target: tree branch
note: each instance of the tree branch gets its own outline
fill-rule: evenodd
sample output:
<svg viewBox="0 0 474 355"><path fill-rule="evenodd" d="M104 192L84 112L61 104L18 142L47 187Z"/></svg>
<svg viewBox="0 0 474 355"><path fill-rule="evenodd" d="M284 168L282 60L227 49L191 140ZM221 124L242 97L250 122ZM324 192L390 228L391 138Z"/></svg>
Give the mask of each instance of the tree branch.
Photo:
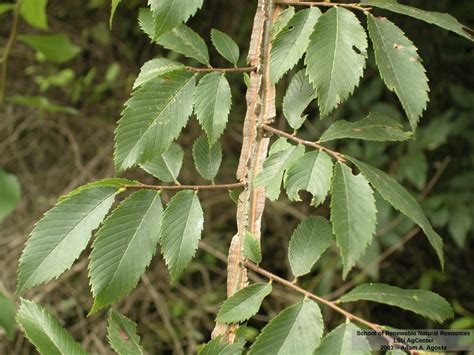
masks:
<svg viewBox="0 0 474 355"><path fill-rule="evenodd" d="M304 140L289 133L280 130L270 126L266 124L262 124L261 127L264 130L278 135L279 136L287 138L299 144L302 144L325 152L331 155L340 162L345 163L346 161L342 154L338 152L332 150L318 143Z"/></svg>
<svg viewBox="0 0 474 355"><path fill-rule="evenodd" d="M22 4L22 0L17 0L14 10L13 16L13 20L10 34L5 47L3 51L3 55L0 59L0 64L2 65L0 77L0 107L3 103L5 94L6 79L7 75L8 59L12 48L16 38L20 9Z"/></svg>
<svg viewBox="0 0 474 355"><path fill-rule="evenodd" d="M143 189L160 190L158 191L165 190L196 190L194 191L203 190L211 190L226 189L230 190L234 189L238 189L246 186L246 182L239 182L235 183L224 184L212 185L154 185L140 184L134 185L126 184L122 185L123 188L128 189Z"/></svg>
<svg viewBox="0 0 474 355"><path fill-rule="evenodd" d="M311 6L332 7L343 7L347 8L366 12L371 10L372 8L371 7L367 7L361 6L356 3L349 4L343 3L318 2L302 1L301 2L296 0L276 0L275 2L276 4L287 5L304 6L308 6L313 7Z"/></svg>
<svg viewBox="0 0 474 355"><path fill-rule="evenodd" d="M272 273L247 260L242 261L246 267L251 270L273 281L280 283L286 287L291 289L304 295L305 297L310 298L318 302L326 305L339 313L343 315L350 320L353 320L365 325L370 328L377 331L381 331L382 327L378 324L372 323L353 314L345 310L340 307L334 302L318 296L300 287L295 284Z"/></svg>
<svg viewBox="0 0 474 355"><path fill-rule="evenodd" d="M190 67L188 66L184 68L188 71L198 73L203 73L218 72L225 73L229 72L242 73L248 72L247 73L256 71L257 67L256 66L231 68L202 68Z"/></svg>

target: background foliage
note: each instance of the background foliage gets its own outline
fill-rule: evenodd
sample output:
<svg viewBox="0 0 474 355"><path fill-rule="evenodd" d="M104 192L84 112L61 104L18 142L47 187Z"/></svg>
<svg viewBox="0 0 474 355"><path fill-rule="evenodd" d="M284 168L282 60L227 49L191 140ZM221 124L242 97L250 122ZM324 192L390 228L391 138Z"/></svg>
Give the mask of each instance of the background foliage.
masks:
<svg viewBox="0 0 474 355"><path fill-rule="evenodd" d="M26 236L40 216L55 203L57 196L89 181L113 175L113 129L141 65L150 58L167 55L157 46L149 46L149 39L135 26L140 1L124 1L117 9L112 31L108 29L110 2L101 0L67 1L49 0L46 18L25 16L19 27L19 40L11 54L7 88L7 102L0 109L0 191L7 185L14 195L0 201L0 218L6 216L0 227L0 292L7 297L13 294L16 281L16 264ZM369 280L409 288L427 288L439 293L455 306L456 318L442 326L471 329L474 325L474 295L469 283L474 270L472 229L474 186L473 124L474 104L474 54L471 43L449 33L402 16L391 16L418 48L431 82L430 103L418 129L416 139L402 144L350 141L336 142L337 149L391 172L423 200L423 206L445 241L446 274L440 273L435 255L420 232L412 231L412 223L400 217L376 195L379 223L378 237L355 270L349 273L346 282ZM151 352L191 351L206 340L213 327L219 301L225 298L225 264L220 260L235 230L235 206L223 192L200 192L200 199L205 213L204 240L211 253L199 250L188 271L180 281L170 286L165 264L156 258L137 289L119 305L120 310L139 322L138 329L143 346ZM91 296L87 288L86 260L82 259L60 280L28 292L28 298L46 305L76 339L82 339L84 348L105 354L106 315L98 313L86 319L86 310L91 308ZM309 137L318 136L335 118L361 119L369 109L376 107L396 118L403 115L396 96L386 90L378 74L373 57L369 58L363 81L353 97L322 122L318 118L318 108L312 105L301 133ZM263 266L287 277L291 277L287 252L289 237L302 219L314 212L306 195L304 201L290 206L285 199L267 203L264 217ZM227 2L208 0L189 24L210 44L209 30L214 27L232 35L243 52L239 64L243 65L255 5L251 2ZM241 143L240 131L245 110L244 101L245 85L239 76L230 76L229 81L234 100L229 119L228 139L222 140L223 160L218 180L232 181ZM320 295L331 295L343 284L337 251L333 248L316 263L317 272L301 278L303 287ZM371 320L403 328L431 327L435 324L415 315L382 305L371 304L365 308L358 303L359 311L370 315ZM474 4L467 0L414 0L405 2L417 7L451 13L468 26L474 25ZM274 297L265 298L261 314L251 320L247 336L250 337L285 306L301 299L274 285ZM32 346L7 326L6 336L0 335L0 353L30 354ZM192 167L192 143L202 133L196 120L191 120L179 142L184 148L184 166ZM197 184L205 182L193 169L182 170L180 180ZM11 20L8 11L0 14L2 41L8 36ZM328 311L323 314L325 320L338 325L341 317ZM52 36L62 50L51 50L45 35ZM215 66L227 66L209 46ZM393 247L397 250L379 263L374 261ZM318 207L322 214L329 216L328 204ZM153 178L133 174L146 183L153 183ZM284 119L278 116L276 126L284 127ZM286 77L278 84L283 88L289 86ZM18 199L19 203L12 214L7 214ZM168 202L170 195L163 193L163 201Z"/></svg>

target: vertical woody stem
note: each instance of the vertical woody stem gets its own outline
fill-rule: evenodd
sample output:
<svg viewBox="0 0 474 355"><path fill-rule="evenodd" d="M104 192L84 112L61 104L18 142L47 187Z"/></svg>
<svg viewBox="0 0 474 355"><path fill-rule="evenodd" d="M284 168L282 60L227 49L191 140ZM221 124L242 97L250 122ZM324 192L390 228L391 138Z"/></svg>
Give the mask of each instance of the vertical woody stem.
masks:
<svg viewBox="0 0 474 355"><path fill-rule="evenodd" d="M261 128L261 124L270 124L275 116L275 91L269 80L269 58L271 46L270 35L271 25L274 17L278 15L280 9L273 6L273 0L258 0L257 10L255 15L249 51L248 60L249 65L257 67L257 71L250 73L250 83L246 94L247 110L244 123L242 148L237 173L238 180L247 182L247 187L239 196L237 211L237 233L233 238L229 248L227 272L227 293L228 297L248 284L247 271L243 263L243 242L245 235L249 233L260 242L262 212L265 205L265 189L261 187L253 187L253 180L261 169L268 150L269 139ZM223 335L228 342L234 342L236 326L217 323L212 336Z"/></svg>

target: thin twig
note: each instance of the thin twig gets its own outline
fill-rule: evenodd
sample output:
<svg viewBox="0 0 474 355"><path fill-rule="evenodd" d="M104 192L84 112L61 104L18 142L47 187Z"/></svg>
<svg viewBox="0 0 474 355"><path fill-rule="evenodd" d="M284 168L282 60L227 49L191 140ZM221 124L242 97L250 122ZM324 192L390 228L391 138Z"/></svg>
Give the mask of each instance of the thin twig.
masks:
<svg viewBox="0 0 474 355"><path fill-rule="evenodd" d="M0 85L0 107L4 101L6 81L7 74L8 60L10 53L16 38L20 9L22 4L22 0L17 0L16 3L13 14L13 20L10 34L6 45L3 51L3 55L0 59L0 63L2 66L1 70Z"/></svg>
<svg viewBox="0 0 474 355"><path fill-rule="evenodd" d="M247 67L227 68L199 68L186 66L188 67L184 68L188 71L198 73L202 73L219 72L223 73L232 72L240 73L251 72L256 71L257 67L255 66Z"/></svg>
<svg viewBox="0 0 474 355"><path fill-rule="evenodd" d="M308 6L313 7L311 6L333 7L343 7L352 9L366 12L371 10L372 8L371 7L367 7L361 6L356 3L348 4L344 3L340 3L318 2L313 2L305 1L301 2L296 0L276 0L275 2L276 4L287 5L304 6Z"/></svg>
<svg viewBox="0 0 474 355"><path fill-rule="evenodd" d="M238 182L236 183L225 184L211 185L154 185L140 184L134 185L126 184L122 185L123 188L128 189L141 189L162 190L196 190L194 191L203 190L207 190L228 189L230 190L245 187L246 183L244 182Z"/></svg>
<svg viewBox="0 0 474 355"><path fill-rule="evenodd" d="M377 331L381 331L382 327L378 324L372 323L349 312L345 310L340 307L334 302L318 296L300 287L295 284L272 273L247 260L242 263L249 269L271 280L279 283L293 290L302 294L308 298L310 298L318 302L326 305L344 316L349 320L353 320L365 325L370 328Z"/></svg>
<svg viewBox="0 0 474 355"><path fill-rule="evenodd" d="M305 140L286 132L277 129L265 124L262 124L261 127L264 130L278 135L279 136L287 138L299 144L302 144L325 152L331 155L340 162L345 163L346 161L341 153L332 150L318 143Z"/></svg>

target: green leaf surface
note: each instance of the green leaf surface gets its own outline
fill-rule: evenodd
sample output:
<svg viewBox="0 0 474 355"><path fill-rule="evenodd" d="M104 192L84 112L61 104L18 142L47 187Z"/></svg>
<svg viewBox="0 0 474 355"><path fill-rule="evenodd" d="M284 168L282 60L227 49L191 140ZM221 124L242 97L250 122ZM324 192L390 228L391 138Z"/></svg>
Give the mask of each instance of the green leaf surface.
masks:
<svg viewBox="0 0 474 355"><path fill-rule="evenodd" d="M345 278L349 272L363 254L370 243L375 232L376 222L376 210L375 201L372 190L367 180L362 174L354 175L349 167L338 162L335 167L332 189L331 212L331 220L338 247L340 248L343 264L343 278Z"/></svg>
<svg viewBox="0 0 474 355"><path fill-rule="evenodd" d="M23 105L28 107L37 108L43 110L47 112L60 113L66 113L72 115L76 115L80 112L73 107L56 104L52 102L47 98L43 96L31 96L13 95L6 97L6 101L16 104Z"/></svg>
<svg viewBox="0 0 474 355"><path fill-rule="evenodd" d="M66 200L70 197L84 191L92 188L101 187L110 187L115 188L118 192L122 192L119 190L122 189L124 185L138 185L140 182L123 178L107 178L100 180L91 182L81 186L71 191L66 194L59 197L58 203L62 202Z"/></svg>
<svg viewBox="0 0 474 355"><path fill-rule="evenodd" d="M304 154L305 148L301 145L296 146L290 145L285 149L272 152L270 149L270 155L265 159L262 171L257 176L254 181L255 187L262 186L266 187L266 196L272 201L277 200L280 194L281 184L285 173L292 163Z"/></svg>
<svg viewBox="0 0 474 355"><path fill-rule="evenodd" d="M187 26L183 24L162 35L156 39L156 42L165 48L181 54L189 58L195 59L200 63L209 66L209 55L207 45L200 35Z"/></svg>
<svg viewBox="0 0 474 355"><path fill-rule="evenodd" d="M197 249L203 227L204 219L203 212L197 195L194 191L184 190L177 193L170 201L164 213L163 217L160 242L162 247L162 253L171 275L172 282L176 281L182 274L192 259Z"/></svg>
<svg viewBox="0 0 474 355"><path fill-rule="evenodd" d="M265 326L250 349L248 355L271 354L288 354L311 355L318 345L323 332L324 326L320 310L317 304L309 299L291 306L283 310Z"/></svg>
<svg viewBox="0 0 474 355"><path fill-rule="evenodd" d="M16 317L17 321L30 342L34 344L39 353L43 355L87 355L83 348L71 336L47 310L40 306L28 300L22 299L21 305Z"/></svg>
<svg viewBox="0 0 474 355"><path fill-rule="evenodd" d="M221 135L224 131L226 127L231 106L231 88L224 74L215 72L204 75L199 82L194 93L194 105L197 118L208 137L210 143L214 143Z"/></svg>
<svg viewBox="0 0 474 355"><path fill-rule="evenodd" d="M230 36L223 32L216 29L211 29L211 40L214 46L220 55L230 62L236 66L240 56L240 51L238 46L235 42Z"/></svg>
<svg viewBox="0 0 474 355"><path fill-rule="evenodd" d="M154 176L160 180L164 182L176 182L182 166L183 162L184 152L182 148L178 144L173 142L166 151L159 155L154 156L151 160L149 160L144 163L140 164L141 168L150 174Z"/></svg>
<svg viewBox="0 0 474 355"><path fill-rule="evenodd" d="M120 355L143 355L144 353L142 348L140 345L140 338L137 334L136 325L133 321L114 310L110 309L108 318L107 337L110 344L115 351Z"/></svg>
<svg viewBox="0 0 474 355"><path fill-rule="evenodd" d="M358 167L363 175L368 179L370 183L380 194L385 200L391 204L394 208L402 213L419 226L425 233L431 245L435 250L440 262L442 268L444 268L443 241L439 235L434 230L419 204L413 196L391 176L380 170L351 157L346 157Z"/></svg>
<svg viewBox="0 0 474 355"><path fill-rule="evenodd" d="M21 199L21 186L16 176L8 173L0 168L0 222L16 208L19 203Z"/></svg>
<svg viewBox="0 0 474 355"><path fill-rule="evenodd" d="M122 298L135 288L140 278L144 273L156 251L160 235L161 221L163 209L159 193L152 190L141 190L134 193L127 198L109 215L97 233L90 259L89 270L89 276L94 302L90 315Z"/></svg>
<svg viewBox="0 0 474 355"><path fill-rule="evenodd" d="M408 117L411 127L415 129L422 114L426 108L429 100L428 93L429 89L428 82L425 71L417 52L417 48L412 43L397 26L385 18L377 18L368 14L368 27L369 33L374 49L376 62L381 76L389 90L393 91L398 97Z"/></svg>
<svg viewBox="0 0 474 355"><path fill-rule="evenodd" d="M91 237L91 232L98 227L113 204L117 191L117 187L92 187L80 191L62 200L44 215L42 219L36 224L27 241L21 257L18 272L17 294L57 277L70 268L74 262L80 255L87 245Z"/></svg>
<svg viewBox="0 0 474 355"><path fill-rule="evenodd" d="M165 58L158 58L150 60L144 63L140 70L140 72L133 85L133 90L140 86L144 83L152 79L167 73L184 68L184 65L178 62Z"/></svg>
<svg viewBox="0 0 474 355"><path fill-rule="evenodd" d="M307 77L306 76L304 68L296 74L292 79L283 99L283 112L286 119L289 124L294 130L298 130L302 125L306 119L306 115L302 116L304 111L315 97L314 90Z"/></svg>
<svg viewBox="0 0 474 355"><path fill-rule="evenodd" d="M310 36L318 19L321 15L320 9L312 7L297 12L289 21L285 27L278 33L273 43L270 56L270 78L272 83L277 83L285 73L296 65L296 64L303 55L308 45Z"/></svg>
<svg viewBox="0 0 474 355"><path fill-rule="evenodd" d="M330 188L333 166L332 159L324 152L316 151L312 151L305 154L296 160L287 171L285 182L285 186L289 199L293 201L302 201L298 193L302 190L310 192L314 198L312 204L314 205L318 205L324 201Z"/></svg>
<svg viewBox="0 0 474 355"><path fill-rule="evenodd" d="M4 329L6 336L7 340L13 340L15 332L16 323L15 319L16 307L14 301L0 292L0 328Z"/></svg>
<svg viewBox="0 0 474 355"><path fill-rule="evenodd" d="M202 6L204 0L188 0L184 1L178 0L148 0L148 4L149 4L153 14L154 24L154 39L156 39L163 34L171 30L185 22L196 13L198 9Z"/></svg>
<svg viewBox="0 0 474 355"><path fill-rule="evenodd" d="M116 130L114 155L116 170L122 171L139 163L145 162L166 151L174 140L178 137L182 129L186 124L192 112L192 97L195 86L195 74L183 71L175 71L148 81L135 91L132 96L127 102Z"/></svg>
<svg viewBox="0 0 474 355"><path fill-rule="evenodd" d="M355 122L351 122L344 120L338 120L334 123L324 132L320 138L319 142L325 142L340 139L352 138L373 141L404 141L409 139L412 137L412 133L403 131L403 127L399 122L388 117L382 114L375 113L371 113L365 118Z"/></svg>
<svg viewBox="0 0 474 355"><path fill-rule="evenodd" d="M358 286L340 298L339 302L350 302L363 300L376 302L395 306L418 314L440 323L444 322L447 319L455 317L453 311L449 303L443 298L437 294L427 290L408 290L384 284L374 284L363 284Z"/></svg>
<svg viewBox="0 0 474 355"><path fill-rule="evenodd" d="M153 15L149 7L145 8L139 8L138 24L142 31L149 37L152 42L154 42L154 24Z"/></svg>
<svg viewBox="0 0 474 355"><path fill-rule="evenodd" d="M43 34L41 35L21 35L17 38L31 47L44 56L45 59L54 63L61 64L69 61L79 54L80 48L73 44L65 34Z"/></svg>
<svg viewBox="0 0 474 355"><path fill-rule="evenodd" d="M122 0L111 0L111 9L109 21L109 28L112 28L113 23L113 19L117 8L119 4L120 4Z"/></svg>
<svg viewBox="0 0 474 355"><path fill-rule="evenodd" d="M364 5L376 7L412 17L440 27L446 30L451 31L472 41L474 40L474 36L469 32L467 27L460 23L459 21L449 14L431 11L427 11L398 3L396 0L362 0L360 5Z"/></svg>
<svg viewBox="0 0 474 355"><path fill-rule="evenodd" d="M262 260L262 256L260 244L258 240L251 234L250 233L246 233L244 239L244 247L243 245L244 256L251 261L257 264L259 264Z"/></svg>
<svg viewBox="0 0 474 355"><path fill-rule="evenodd" d="M307 76L315 89L318 100L320 113L322 117L326 116L348 98L358 85L366 64L367 52L367 37L364 29L353 12L343 8L334 7L323 14L317 23L309 43L305 62L307 66Z"/></svg>
<svg viewBox="0 0 474 355"><path fill-rule="evenodd" d="M365 337L358 337L358 346L362 349L354 349L353 342L353 332L362 330L360 328L351 323L343 323L333 330L323 338L320 345L313 354L316 355L345 355L349 354L354 355L368 355L372 354L371 348L369 343Z"/></svg>
<svg viewBox="0 0 474 355"><path fill-rule="evenodd" d="M324 218L319 216L315 217L309 217L302 221L295 230L289 243L288 254L291 269L294 275L298 277L309 273L314 265L325 251L330 247L333 238L330 223Z"/></svg>
<svg viewBox="0 0 474 355"><path fill-rule="evenodd" d="M213 181L219 170L223 155L220 143L216 142L210 145L207 136L202 136L195 140L193 147L193 157L196 169L201 176L206 180Z"/></svg>
<svg viewBox="0 0 474 355"><path fill-rule="evenodd" d="M258 284L253 284L242 289L224 301L217 315L217 321L225 323L238 323L246 321L256 314L259 310L264 298L272 292L272 287L270 283L260 283Z"/></svg>
<svg viewBox="0 0 474 355"><path fill-rule="evenodd" d="M21 5L20 12L21 17L30 25L42 30L48 30L47 15L46 8L49 0L23 0Z"/></svg>
<svg viewBox="0 0 474 355"><path fill-rule="evenodd" d="M226 342L222 335L216 337L212 339L199 350L199 355L238 355L242 354L243 349L246 342L241 342L230 344Z"/></svg>
<svg viewBox="0 0 474 355"><path fill-rule="evenodd" d="M0 3L0 15L9 11L13 10L15 8L15 4L11 3Z"/></svg>
<svg viewBox="0 0 474 355"><path fill-rule="evenodd" d="M277 17L272 23L271 28L271 41L274 42L275 38L288 23L290 20L295 14L295 8L292 6L288 6L287 8L280 12L280 13Z"/></svg>

